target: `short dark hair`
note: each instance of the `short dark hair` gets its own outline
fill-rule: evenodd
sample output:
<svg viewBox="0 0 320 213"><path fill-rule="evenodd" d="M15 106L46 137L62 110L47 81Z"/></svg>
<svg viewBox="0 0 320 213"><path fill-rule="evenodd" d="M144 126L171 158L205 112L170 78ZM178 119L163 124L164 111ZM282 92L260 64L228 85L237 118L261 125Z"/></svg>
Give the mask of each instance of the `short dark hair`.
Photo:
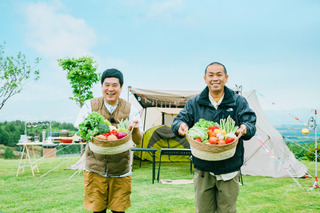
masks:
<svg viewBox="0 0 320 213"><path fill-rule="evenodd" d="M206 76L207 69L209 66L214 65L219 65L223 66L225 75L227 75L227 71L226 68L222 63L218 62L214 62L210 63L210 64L206 66L205 70L205 74Z"/></svg>
<svg viewBox="0 0 320 213"><path fill-rule="evenodd" d="M123 74L118 70L114 68L110 68L112 69L108 69L103 72L101 76L101 83L102 85L105 79L106 78L118 78L119 80L120 86L122 87L124 79L123 81Z"/></svg>

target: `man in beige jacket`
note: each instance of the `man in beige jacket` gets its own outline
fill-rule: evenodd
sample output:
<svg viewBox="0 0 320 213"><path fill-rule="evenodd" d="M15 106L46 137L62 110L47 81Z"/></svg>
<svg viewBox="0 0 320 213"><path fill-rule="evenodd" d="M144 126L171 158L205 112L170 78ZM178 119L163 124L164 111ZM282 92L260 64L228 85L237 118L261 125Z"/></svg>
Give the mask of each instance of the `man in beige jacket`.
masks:
<svg viewBox="0 0 320 213"><path fill-rule="evenodd" d="M108 208L114 213L123 212L130 206L131 182L130 150L124 152L119 154L111 155L104 155L95 153L90 150L89 146L86 147L85 156L84 181L85 196L83 207L89 211L98 212L105 212ZM102 97L94 98L85 102L78 115L75 125L77 127L87 116L90 112L98 112L111 122L112 125L116 126L119 121L123 119L128 119L130 123L129 127L130 131L133 127L132 135L132 139L135 144L139 144L142 140L142 129L139 112L128 102L120 98L120 96L123 86L123 75L118 69L108 69L101 75L101 81Z"/></svg>

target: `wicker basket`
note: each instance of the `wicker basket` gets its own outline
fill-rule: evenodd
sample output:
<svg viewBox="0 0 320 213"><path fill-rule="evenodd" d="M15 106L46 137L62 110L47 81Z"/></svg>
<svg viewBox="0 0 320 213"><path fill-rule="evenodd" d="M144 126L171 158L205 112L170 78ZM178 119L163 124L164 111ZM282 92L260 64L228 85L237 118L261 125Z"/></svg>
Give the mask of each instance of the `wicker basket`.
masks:
<svg viewBox="0 0 320 213"><path fill-rule="evenodd" d="M206 143L201 143L190 138L188 134L187 133L186 137L190 144L191 148L191 153L196 157L203 160L212 161L218 161L227 159L232 157L235 153L237 144L238 144L239 139L242 135L243 134L239 134L235 140L231 143L223 145L212 144Z"/></svg>
<svg viewBox="0 0 320 213"><path fill-rule="evenodd" d="M131 139L132 135L132 131L130 131L126 137L116 140L102 140L95 137L93 137L91 142L89 142L89 146L90 150L98 154L110 155L117 154L124 152L128 150L132 147Z"/></svg>

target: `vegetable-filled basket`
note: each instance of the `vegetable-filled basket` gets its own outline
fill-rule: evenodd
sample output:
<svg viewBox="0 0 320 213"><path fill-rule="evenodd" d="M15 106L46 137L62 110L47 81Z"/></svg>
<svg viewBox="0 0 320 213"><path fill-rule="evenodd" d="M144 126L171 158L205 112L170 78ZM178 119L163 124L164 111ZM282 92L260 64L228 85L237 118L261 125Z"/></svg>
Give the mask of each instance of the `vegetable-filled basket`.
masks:
<svg viewBox="0 0 320 213"><path fill-rule="evenodd" d="M94 153L108 155L118 154L124 152L128 150L132 147L131 139L132 135L132 131L128 131L130 132L124 137L120 139L114 140L110 140L102 139L97 137L93 137L91 141L89 142L89 146L90 150L94 152Z"/></svg>
<svg viewBox="0 0 320 213"><path fill-rule="evenodd" d="M82 123L79 124L79 133L82 138L89 142L89 146L90 150L94 152L94 153L108 155L116 154L124 152L130 149L132 144L131 143L132 131L129 131L129 123L128 119L122 120L124 119L118 120L119 122L116 127L111 125L111 123L100 114L97 112L91 112L87 116Z"/></svg>
<svg viewBox="0 0 320 213"><path fill-rule="evenodd" d="M186 134L186 137L190 144L191 148L191 153L196 157L203 160L212 161L218 161L227 159L232 157L235 153L238 142L242 134L239 134L233 142L228 144L221 145L206 143L201 143L190 138L188 134Z"/></svg>

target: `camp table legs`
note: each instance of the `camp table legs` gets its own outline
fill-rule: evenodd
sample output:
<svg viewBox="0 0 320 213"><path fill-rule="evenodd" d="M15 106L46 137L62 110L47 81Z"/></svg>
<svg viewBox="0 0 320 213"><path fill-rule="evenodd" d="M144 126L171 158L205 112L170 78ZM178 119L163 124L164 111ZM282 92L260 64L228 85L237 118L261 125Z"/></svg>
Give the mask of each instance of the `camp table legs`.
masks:
<svg viewBox="0 0 320 213"><path fill-rule="evenodd" d="M160 151L159 167L158 170L157 180L159 183L160 171L161 163L161 159L162 155L189 155L190 157L191 153L191 149L183 149L167 148L162 148ZM190 158L190 171L192 174L192 162Z"/></svg>
<svg viewBox="0 0 320 213"><path fill-rule="evenodd" d="M39 171L37 163L34 152L33 145L24 145L23 148L23 150L21 154L20 161L16 176L18 176L20 169L22 169L22 173L24 172L24 168L27 166L30 166L31 168L32 174L34 177L34 170L37 169L38 174L39 172ZM30 154L34 156L33 157L34 162L32 162L32 160L30 156ZM25 155L24 163L22 163L24 157L24 153ZM28 164L27 162L28 159ZM34 167L33 165L34 163Z"/></svg>
<svg viewBox="0 0 320 213"><path fill-rule="evenodd" d="M159 149L153 148L131 148L131 151L145 151L149 153L151 153L153 161L152 159L152 184L154 184L155 176L155 152ZM140 168L141 166L141 158L140 160Z"/></svg>

